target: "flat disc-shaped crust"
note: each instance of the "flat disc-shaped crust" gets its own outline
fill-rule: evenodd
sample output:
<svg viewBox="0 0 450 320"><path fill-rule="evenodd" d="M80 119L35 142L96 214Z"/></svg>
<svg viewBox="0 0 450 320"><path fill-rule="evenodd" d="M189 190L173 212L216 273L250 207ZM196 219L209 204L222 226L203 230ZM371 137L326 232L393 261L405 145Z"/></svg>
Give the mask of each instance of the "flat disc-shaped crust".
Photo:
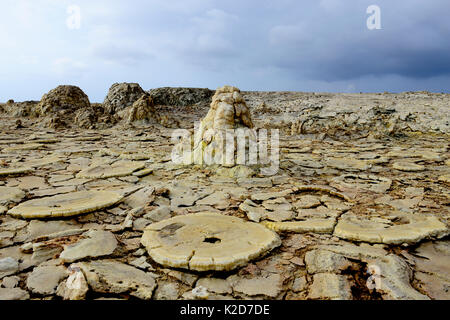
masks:
<svg viewBox="0 0 450 320"><path fill-rule="evenodd" d="M47 218L71 216L96 211L116 204L122 200L123 196L115 192L107 191L79 191L81 192L76 192L48 197L27 201L15 207L8 211L9 215L25 218Z"/></svg>
<svg viewBox="0 0 450 320"><path fill-rule="evenodd" d="M18 146L8 147L3 150L3 151L8 152L14 151L31 150L35 150L43 147L45 145L38 143L29 143L27 144L20 145Z"/></svg>
<svg viewBox="0 0 450 320"><path fill-rule="evenodd" d="M369 169L371 166L367 161L348 158L339 157L335 157L333 158L329 158L326 160L326 164L330 167L346 171L363 171Z"/></svg>
<svg viewBox="0 0 450 320"><path fill-rule="evenodd" d="M138 150L130 150L112 149L104 148L99 151L101 155L106 155L114 157L118 157L122 159L135 160L147 160L152 158L152 155L150 154L143 153Z"/></svg>
<svg viewBox="0 0 450 320"><path fill-rule="evenodd" d="M56 163L61 162L63 162L63 159L55 155L51 155L53 156L49 156L41 158L28 161L23 164L26 166L32 168L40 167Z"/></svg>
<svg viewBox="0 0 450 320"><path fill-rule="evenodd" d="M10 187L1 187L0 185L0 205L5 204L11 202L18 202L22 200L25 196L25 194L20 188Z"/></svg>
<svg viewBox="0 0 450 320"><path fill-rule="evenodd" d="M306 233L310 232L319 233L332 233L336 222L336 218L331 218L327 219L309 219L305 221L297 221L281 222L263 221L262 224L268 228L277 232L287 232Z"/></svg>
<svg viewBox="0 0 450 320"><path fill-rule="evenodd" d="M392 184L392 180L387 178L373 175L367 175L363 174L359 175L350 174L346 174L332 179L332 186L338 189L348 189L352 190L358 189L370 191L380 193L384 193L390 188Z"/></svg>
<svg viewBox="0 0 450 320"><path fill-rule="evenodd" d="M141 162L131 161L120 161L110 165L105 165L107 164L92 166L79 172L77 176L79 178L84 178L93 179L102 178L121 177L131 175L132 173L145 167L145 163Z"/></svg>
<svg viewBox="0 0 450 320"><path fill-rule="evenodd" d="M391 222L392 219L385 219L365 217L360 217L355 215L347 214L343 215L335 227L334 235L340 238L348 240L374 243L397 244L408 243L413 244L425 239L432 237L440 238L450 233L449 228L435 216L415 214L407 214L398 212L394 216L396 220L401 222L396 224Z"/></svg>
<svg viewBox="0 0 450 320"><path fill-rule="evenodd" d="M228 271L245 264L249 261L260 256L281 244L279 236L274 232L258 224L245 221L239 218L213 213L198 213L187 215L179 216L150 225L144 232L141 242L147 249L150 256L157 262L167 267L182 268L199 271L215 270L220 271Z"/></svg>
<svg viewBox="0 0 450 320"><path fill-rule="evenodd" d="M14 175L19 174L28 173L33 171L33 169L29 167L18 167L16 168L0 168L0 176Z"/></svg>
<svg viewBox="0 0 450 320"><path fill-rule="evenodd" d="M395 162L392 167L397 170L410 172L421 171L425 170L425 167L422 165L417 164L412 162L400 161L399 162Z"/></svg>
<svg viewBox="0 0 450 320"><path fill-rule="evenodd" d="M353 200L351 196L345 193L339 191L331 187L323 185L305 185L297 184L295 185L298 191L315 191L324 192L329 194L340 198L346 200L344 201L352 202Z"/></svg>

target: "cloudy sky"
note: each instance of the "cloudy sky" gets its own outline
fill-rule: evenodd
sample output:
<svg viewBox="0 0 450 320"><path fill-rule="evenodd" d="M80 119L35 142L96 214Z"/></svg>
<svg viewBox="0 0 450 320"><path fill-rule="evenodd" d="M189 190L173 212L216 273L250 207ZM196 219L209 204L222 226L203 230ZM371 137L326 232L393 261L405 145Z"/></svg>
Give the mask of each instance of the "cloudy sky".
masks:
<svg viewBox="0 0 450 320"><path fill-rule="evenodd" d="M236 85L243 90L278 90L348 92L395 92L419 90L450 92L450 0L229 0L225 1L205 0L99 0L1 0L0 7L0 100L39 100L44 93L60 84L71 84L79 86L89 95L91 102L102 102L109 87L113 82L138 82L145 89L164 86L217 87L226 84ZM381 29L369 30L366 20L373 15L366 12L370 5L377 5L380 9Z"/></svg>

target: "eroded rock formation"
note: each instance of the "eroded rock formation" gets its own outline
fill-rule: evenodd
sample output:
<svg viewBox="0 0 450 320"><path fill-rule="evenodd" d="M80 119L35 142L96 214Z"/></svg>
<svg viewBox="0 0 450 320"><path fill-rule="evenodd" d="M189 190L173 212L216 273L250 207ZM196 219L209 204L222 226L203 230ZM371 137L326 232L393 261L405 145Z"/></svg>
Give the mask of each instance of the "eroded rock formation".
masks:
<svg viewBox="0 0 450 320"><path fill-rule="evenodd" d="M209 112L201 122L200 127L200 131L205 131L211 129L216 130L244 128L253 128L250 112L238 88L230 86L225 86L216 90L216 91L213 97Z"/></svg>
<svg viewBox="0 0 450 320"><path fill-rule="evenodd" d="M112 115L117 113L131 106L145 93L138 83L116 83L111 86L105 99L103 103L105 113Z"/></svg>
<svg viewBox="0 0 450 320"><path fill-rule="evenodd" d="M139 99L134 102L132 106L128 108L126 118L127 123L132 123L136 121L159 121L159 116L156 112L154 105L154 102L152 98L149 94L145 93Z"/></svg>
<svg viewBox="0 0 450 320"><path fill-rule="evenodd" d="M75 86L65 86L59 86L45 94L35 108L34 112L39 117L45 118L44 124L49 127L56 128L74 125L83 128L88 128L92 127L96 119L94 110L91 106L88 96L79 88Z"/></svg>

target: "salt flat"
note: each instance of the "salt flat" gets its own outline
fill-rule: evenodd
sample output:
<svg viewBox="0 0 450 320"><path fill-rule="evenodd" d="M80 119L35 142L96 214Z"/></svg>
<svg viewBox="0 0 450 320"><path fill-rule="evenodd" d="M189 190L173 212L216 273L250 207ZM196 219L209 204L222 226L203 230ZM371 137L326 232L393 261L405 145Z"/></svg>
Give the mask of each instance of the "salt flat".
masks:
<svg viewBox="0 0 450 320"><path fill-rule="evenodd" d="M450 276L449 147L450 95L424 92L393 94L347 94L280 92L240 92L233 89L216 92L205 89L165 88L145 92L138 85L121 84L113 86L103 104L90 103L79 88L63 87L49 93L39 102L1 104L0 133L0 299L91 299L103 297L156 299L449 299ZM186 165L173 163L171 156L175 143L170 139L175 129L191 129L203 119L212 130L237 126L280 130L279 168L274 175L262 175L259 166ZM156 236L182 247L189 241L200 241L206 252L220 246L245 259L220 272L215 261L199 261L200 268L189 268L190 255L176 268L170 253L159 251L156 263L147 244L141 244L142 235L154 225L159 228ZM241 246L256 254L242 254L242 248L227 246L233 235L251 242L252 235L239 232L228 226L222 228L189 226L189 232L199 232L194 238L182 233L185 227L180 216L201 214L233 216L243 223L257 224L267 232L254 236L258 243ZM265 250L256 250L255 246L271 238ZM207 116L215 100L218 108L208 120Z"/></svg>

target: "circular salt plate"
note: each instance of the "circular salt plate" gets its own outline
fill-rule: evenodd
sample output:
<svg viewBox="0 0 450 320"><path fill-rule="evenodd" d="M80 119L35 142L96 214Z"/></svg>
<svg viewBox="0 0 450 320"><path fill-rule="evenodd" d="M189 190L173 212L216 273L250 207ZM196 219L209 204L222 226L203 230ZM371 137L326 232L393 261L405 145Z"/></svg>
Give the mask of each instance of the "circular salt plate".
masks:
<svg viewBox="0 0 450 320"><path fill-rule="evenodd" d="M214 213L198 213L179 216L153 224L145 229L141 242L146 247L149 254L155 261L167 267L182 268L199 271L215 270L220 271L227 271L246 264L247 262L260 256L281 244L279 236L274 232L259 224L248 222L238 218Z"/></svg>
<svg viewBox="0 0 450 320"><path fill-rule="evenodd" d="M346 174L331 179L331 186L335 187L340 190L344 189L351 190L365 190L380 193L386 192L390 188L392 184L392 180L384 177L378 177L380 176L362 174L358 175L352 174Z"/></svg>
<svg viewBox="0 0 450 320"><path fill-rule="evenodd" d="M9 210L8 213L13 216L25 218L42 218L65 217L96 211L116 204L123 199L123 195L110 191L82 191L48 197L27 201Z"/></svg>
<svg viewBox="0 0 450 320"><path fill-rule="evenodd" d="M359 241L373 243L398 244L408 243L413 244L425 239L432 237L440 238L449 234L450 231L447 226L436 217L431 215L410 214L399 212L395 212L390 215L382 216L360 216L349 213L342 215L335 228L334 235L340 238L353 241Z"/></svg>
<svg viewBox="0 0 450 320"><path fill-rule="evenodd" d="M114 177L122 177L130 175L134 172L141 169L145 168L145 163L136 161L120 161L111 165L107 164L103 164L90 167L79 172L77 175L78 178L96 179L100 178L104 179Z"/></svg>

